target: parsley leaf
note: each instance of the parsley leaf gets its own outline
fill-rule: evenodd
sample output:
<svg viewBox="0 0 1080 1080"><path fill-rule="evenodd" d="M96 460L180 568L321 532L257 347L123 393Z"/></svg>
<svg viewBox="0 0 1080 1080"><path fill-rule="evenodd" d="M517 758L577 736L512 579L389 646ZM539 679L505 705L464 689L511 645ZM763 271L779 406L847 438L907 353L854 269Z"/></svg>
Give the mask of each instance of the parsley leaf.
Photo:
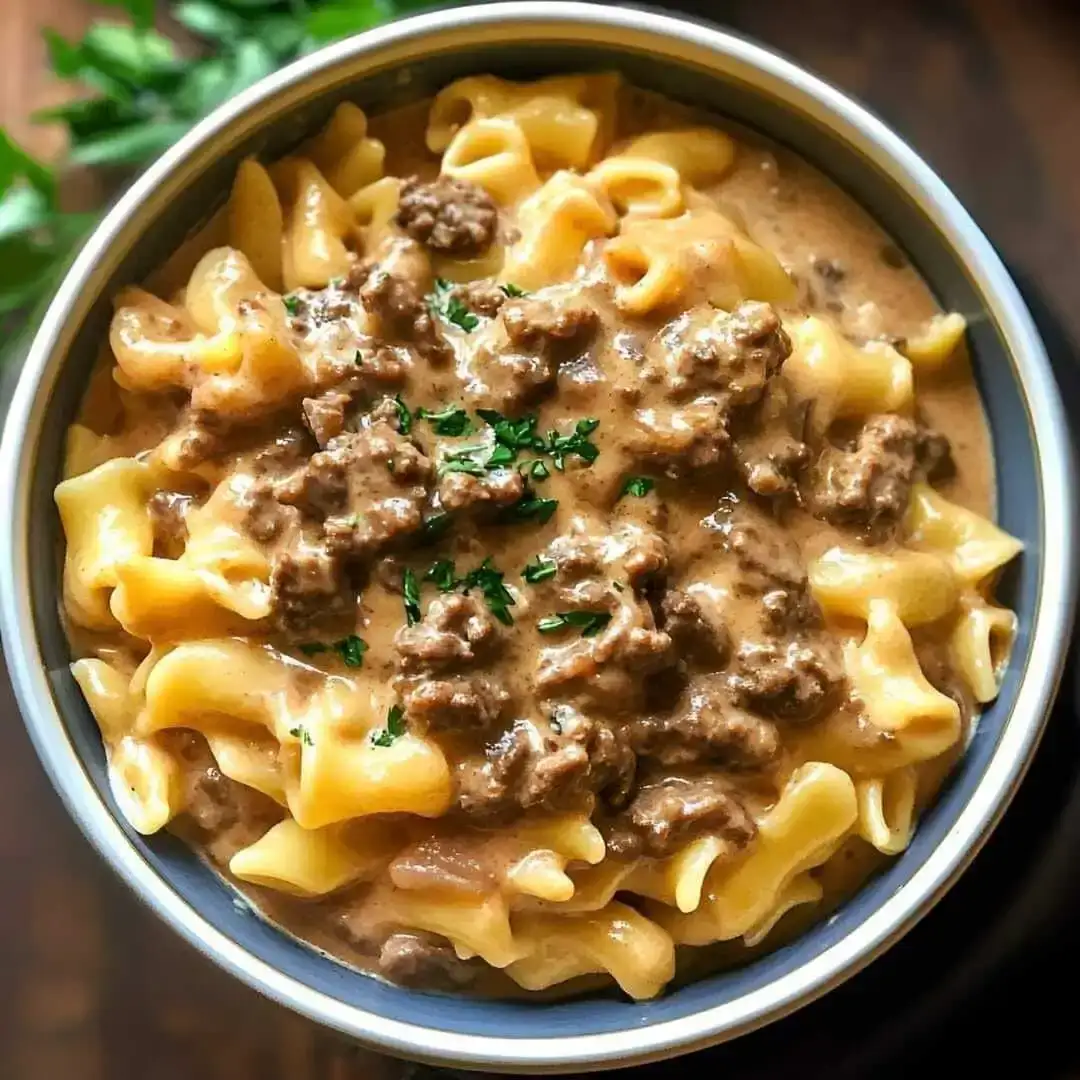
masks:
<svg viewBox="0 0 1080 1080"><path fill-rule="evenodd" d="M542 524L550 520L558 505L558 500L541 498L527 491L518 501L503 509L498 516L498 520L504 523L520 522L534 520Z"/></svg>
<svg viewBox="0 0 1080 1080"><path fill-rule="evenodd" d="M541 436L537 434L536 427L538 420L536 414L528 414L516 420L512 420L495 410L487 409L479 409L476 414L493 429L496 442L514 452L525 449L543 450L545 445Z"/></svg>
<svg viewBox="0 0 1080 1080"><path fill-rule="evenodd" d="M404 713L400 705L392 705L388 711L386 726L371 733L371 740L373 745L379 747L388 747L407 732Z"/></svg>
<svg viewBox="0 0 1080 1080"><path fill-rule="evenodd" d="M412 626L418 623L421 618L419 585L414 571L410 568L406 568L403 574L403 584L402 588L403 602L408 626Z"/></svg>
<svg viewBox="0 0 1080 1080"><path fill-rule="evenodd" d="M429 299L431 310L445 321L457 326L466 332L476 329L480 322L479 317L472 313L461 299L453 293L456 284L438 277L434 283L434 288Z"/></svg>
<svg viewBox="0 0 1080 1080"><path fill-rule="evenodd" d="M540 619L537 623L537 629L542 633L553 633L569 627L580 628L583 639L597 635L610 621L612 617L610 613L605 612L572 611L570 612L561 612Z"/></svg>
<svg viewBox="0 0 1080 1080"><path fill-rule="evenodd" d="M440 473L464 473L475 476L480 476L484 475L487 463L476 456L487 452L487 448L483 446L472 446L449 452L444 455L439 466Z"/></svg>
<svg viewBox="0 0 1080 1080"><path fill-rule="evenodd" d="M290 294L282 297L282 302L289 317L296 317L300 313L303 303L302 299L298 296Z"/></svg>
<svg viewBox="0 0 1080 1080"><path fill-rule="evenodd" d="M357 668L363 665L363 657L369 646L359 636L352 634L334 643L333 647L347 667Z"/></svg>
<svg viewBox="0 0 1080 1080"><path fill-rule="evenodd" d="M545 448L557 470L563 471L566 457L572 454L591 464L599 457L599 450L588 438L599 426L600 420L593 418L585 418L577 421L573 432L567 435L562 435L555 431L549 432Z"/></svg>
<svg viewBox="0 0 1080 1080"><path fill-rule="evenodd" d="M433 582L442 593L453 591L460 584L456 574L454 561L450 559L440 559L433 563L424 575L423 580Z"/></svg>
<svg viewBox="0 0 1080 1080"><path fill-rule="evenodd" d="M500 286L500 290L509 298L520 298L528 295L527 291L523 290L510 282Z"/></svg>
<svg viewBox="0 0 1080 1080"><path fill-rule="evenodd" d="M513 595L503 583L505 575L494 566L489 556L481 565L468 573L461 582L467 594L471 588L479 588L491 613L505 625L513 625L514 620L508 608L516 603Z"/></svg>
<svg viewBox="0 0 1080 1080"><path fill-rule="evenodd" d="M631 476L625 481L620 492L619 499L627 495L631 495L637 497L643 497L651 491L655 487L655 482L652 478L641 476Z"/></svg>
<svg viewBox="0 0 1080 1080"><path fill-rule="evenodd" d="M522 577L528 584L537 584L555 576L557 569L556 563L538 554L533 561L529 563L523 568Z"/></svg>
<svg viewBox="0 0 1080 1080"><path fill-rule="evenodd" d="M303 744L310 747L314 745L313 741L310 734L304 725L300 724L290 729L289 733L292 737L296 738Z"/></svg>
<svg viewBox="0 0 1080 1080"><path fill-rule="evenodd" d="M464 409L453 406L449 406L438 412L432 411L421 407L416 410L415 416L420 419L425 419L432 424L436 434L454 437L458 437L471 433L473 429L472 423Z"/></svg>
<svg viewBox="0 0 1080 1080"><path fill-rule="evenodd" d="M347 667L360 667L363 661L363 657L368 648L367 643L354 633L346 637L329 644L321 642L308 642L300 644L298 648L306 656L312 656L332 650L336 652Z"/></svg>
<svg viewBox="0 0 1080 1080"><path fill-rule="evenodd" d="M394 397L393 401L397 414L399 433L406 435L410 434L412 429L413 418L407 406L399 394Z"/></svg>

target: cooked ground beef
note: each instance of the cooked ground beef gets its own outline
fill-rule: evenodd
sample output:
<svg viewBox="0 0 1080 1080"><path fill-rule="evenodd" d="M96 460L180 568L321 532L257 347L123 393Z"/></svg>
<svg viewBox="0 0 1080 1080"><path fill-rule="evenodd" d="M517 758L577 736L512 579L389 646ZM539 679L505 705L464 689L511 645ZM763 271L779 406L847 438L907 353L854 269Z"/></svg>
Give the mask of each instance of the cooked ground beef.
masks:
<svg viewBox="0 0 1080 1080"><path fill-rule="evenodd" d="M634 719L628 727L629 740L636 753L664 765L675 766L716 763L735 768L763 768L775 759L780 747L778 731L771 721L747 712L734 703L726 687L713 675L693 681L681 707L670 714Z"/></svg>
<svg viewBox="0 0 1080 1080"><path fill-rule="evenodd" d="M401 657L404 670L409 672L452 669L469 665L494 644L498 634L497 626L482 600L476 597L450 593L433 599L419 622L412 626L403 626L397 633L394 640L395 648Z"/></svg>
<svg viewBox="0 0 1080 1080"><path fill-rule="evenodd" d="M659 600L658 621L661 627L671 638L680 659L702 667L716 669L722 665L730 648L730 637L726 627L717 618L709 618L704 614L700 605L689 593L674 589L664 592Z"/></svg>
<svg viewBox="0 0 1080 1080"><path fill-rule="evenodd" d="M726 842L733 854L751 843L756 833L755 823L729 785L713 776L681 777L666 778L639 788L626 810L608 826L606 838L608 850L617 857L647 856L667 857L698 836L704 834L714 835Z"/></svg>
<svg viewBox="0 0 1080 1080"><path fill-rule="evenodd" d="M186 517L193 503L193 497L188 494L161 489L155 492L150 498L147 504L154 535L154 552L163 557L176 559L182 555L188 536Z"/></svg>
<svg viewBox="0 0 1080 1080"><path fill-rule="evenodd" d="M580 347L586 344L600 324L596 310L580 300L514 299L503 307L502 317L509 341L516 346L535 351L564 349L569 346Z"/></svg>
<svg viewBox="0 0 1080 1080"><path fill-rule="evenodd" d="M438 320L432 313L427 299L431 284L430 270L421 250L408 248L410 241L396 249L388 259L372 264L364 264L353 275L361 302L366 310L378 320L382 337L406 342L414 348L423 361L437 366L449 362L454 352L446 340Z"/></svg>
<svg viewBox="0 0 1080 1080"><path fill-rule="evenodd" d="M481 822L508 821L532 808L558 810L580 805L589 792L599 795L606 805L616 809L624 805L632 787L637 760L626 739L615 730L566 706L559 706L552 736L543 737L530 722L519 720L486 747L482 760L465 761L457 776L457 806L464 815Z"/></svg>
<svg viewBox="0 0 1080 1080"><path fill-rule="evenodd" d="M563 585L574 585L589 578L596 579L606 587L609 581L627 581L636 588L642 585L647 579L660 576L667 567L669 559L668 547L662 536L654 530L629 523L612 527L604 535L575 529L556 538L549 547L545 556L557 566L557 582ZM567 601L573 601L574 593L566 593Z"/></svg>
<svg viewBox="0 0 1080 1080"><path fill-rule="evenodd" d="M279 630L286 635L305 633L315 627L330 624L354 611L355 595L346 577L341 559L320 544L302 540L294 546L279 552L272 563L271 581L273 618Z"/></svg>
<svg viewBox="0 0 1080 1080"><path fill-rule="evenodd" d="M332 439L342 434L345 428L346 415L352 400L350 393L338 389L331 389L315 397L304 398L302 407L305 423L321 449L325 449Z"/></svg>
<svg viewBox="0 0 1080 1080"><path fill-rule="evenodd" d="M275 484L275 497L284 505L297 507L305 517L322 523L328 545L333 551L352 556L368 556L388 543L417 531L422 524L432 470L431 464L414 443L384 418L385 411L372 413L360 431L335 436L303 465Z"/></svg>
<svg viewBox="0 0 1080 1080"><path fill-rule="evenodd" d="M907 508L916 462L915 449L917 430L915 423L894 413L870 417L860 431L852 448L844 450L830 447L823 452L815 467L810 501L816 515L835 524L848 524L868 528L897 522Z"/></svg>
<svg viewBox="0 0 1080 1080"><path fill-rule="evenodd" d="M706 390L724 391L734 405L747 405L760 399L768 382L791 352L791 343L775 311L769 304L746 300L731 311L717 313L706 327L692 331L671 350L667 359L667 382L672 393L678 397Z"/></svg>
<svg viewBox="0 0 1080 1080"><path fill-rule="evenodd" d="M675 477L724 464L728 461L731 438L728 429L728 404L716 398L704 397L678 408L640 410L635 416L636 430L631 434L630 447L639 456L656 464Z"/></svg>
<svg viewBox="0 0 1080 1080"><path fill-rule="evenodd" d="M508 299L507 293L493 281L483 279L454 286L452 296L460 301L472 313L488 318L494 318Z"/></svg>
<svg viewBox="0 0 1080 1080"><path fill-rule="evenodd" d="M433 251L463 258L474 257L484 252L494 239L498 224L498 211L490 196L481 188L467 181L441 176L431 182L422 182L416 176L407 180L402 187L395 219L398 226L415 239Z"/></svg>
<svg viewBox="0 0 1080 1080"><path fill-rule="evenodd" d="M782 720L808 721L820 715L830 701L834 700L844 678L841 663L824 640L813 647L805 641L790 639L784 641L746 642L737 651L729 684L736 702L757 712Z"/></svg>
<svg viewBox="0 0 1080 1080"><path fill-rule="evenodd" d="M403 932L393 934L382 944L378 959L378 972L391 981L400 985L430 989L460 989L475 979L477 972L476 966L459 959L450 943L430 935Z"/></svg>
<svg viewBox="0 0 1080 1080"><path fill-rule="evenodd" d="M403 693L402 702L411 728L414 723L422 730L464 731L491 728L500 720L510 697L497 681L481 675L464 675L441 679L428 679L419 682Z"/></svg>
<svg viewBox="0 0 1080 1080"><path fill-rule="evenodd" d="M526 486L524 477L516 470L500 469L487 472L480 476L475 476L465 473L447 473L440 478L437 489L440 503L447 510L460 510L478 506L502 507L514 503L524 495Z"/></svg>

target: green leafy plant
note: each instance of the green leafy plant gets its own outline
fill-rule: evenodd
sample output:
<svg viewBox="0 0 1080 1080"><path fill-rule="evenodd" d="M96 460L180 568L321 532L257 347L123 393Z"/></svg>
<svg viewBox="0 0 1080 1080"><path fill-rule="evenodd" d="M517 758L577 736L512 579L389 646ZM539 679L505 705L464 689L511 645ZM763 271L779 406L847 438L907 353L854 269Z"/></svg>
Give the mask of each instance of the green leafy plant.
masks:
<svg viewBox="0 0 1080 1080"><path fill-rule="evenodd" d="M67 154L54 164L37 160L0 128L0 328L8 341L28 315L52 294L67 264L100 215L71 208L62 195L64 175L73 167L89 167L102 172L106 190L116 191L143 165L170 146L199 119L268 74L318 45L354 34L412 10L434 6L430 0L168 0L99 0L103 7L117 8L92 24L80 40L69 40L50 28L44 31L50 65L57 76L88 91L71 101L33 114L35 123L62 124L67 134Z"/></svg>

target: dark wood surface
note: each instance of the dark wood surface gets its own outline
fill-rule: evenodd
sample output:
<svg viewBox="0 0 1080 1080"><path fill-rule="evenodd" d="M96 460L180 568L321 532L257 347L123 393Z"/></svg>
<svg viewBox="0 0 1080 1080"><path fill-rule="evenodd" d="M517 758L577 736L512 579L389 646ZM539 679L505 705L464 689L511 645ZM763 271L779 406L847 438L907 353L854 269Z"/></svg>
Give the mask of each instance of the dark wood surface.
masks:
<svg viewBox="0 0 1080 1080"><path fill-rule="evenodd" d="M398 1067L353 1049L236 984L168 932L101 866L63 810L40 768L22 728L5 680L0 676L0 1009L0 1079L23 1080L348 1080L399 1075ZM1038 292L1074 342L1080 342L1080 8L1069 0L944 0L907 3L859 0L739 0L681 5L776 47L865 101L912 142L956 190L1017 273ZM92 10L81 0L1 0L0 120L45 153L59 146L55 133L31 131L24 119L29 110L55 100L62 92L47 76L37 30L45 24L76 32ZM1071 986L1077 957L1065 954L1056 977ZM1026 996L1052 993L1044 977L1020 990ZM805 1063L800 1075L825 1075L828 1062Z"/></svg>

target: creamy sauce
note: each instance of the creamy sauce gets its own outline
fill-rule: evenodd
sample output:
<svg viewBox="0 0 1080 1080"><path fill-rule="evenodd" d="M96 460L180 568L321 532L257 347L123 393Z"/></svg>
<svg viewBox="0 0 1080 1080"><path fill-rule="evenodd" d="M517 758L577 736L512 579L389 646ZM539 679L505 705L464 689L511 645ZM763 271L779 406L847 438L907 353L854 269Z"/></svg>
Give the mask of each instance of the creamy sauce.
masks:
<svg viewBox="0 0 1080 1080"><path fill-rule="evenodd" d="M451 530L430 544L416 544L416 528L358 558L341 590L305 623L280 621L248 636L294 658L296 700L307 700L322 671L348 675L330 652L308 655L303 648L356 633L364 641L363 685L390 688L403 700L443 681L481 676L498 687L497 724L433 723L430 733L461 775L484 761L485 746L514 720L527 722L533 740L564 738L565 716L584 716L618 733L643 716L678 717L697 686L708 686L731 661L690 660L686 641L622 655L601 663L577 629L542 632L542 620L562 611L599 611L610 619L595 640L621 620L643 640L665 634L657 620L662 594L685 594L729 639L725 654L762 638L763 587L747 587L748 572L730 550L731 522L748 519L792 546L802 567L834 544L866 539L884 549L897 544L894 531L868 535L809 513L796 495L756 499L732 469L727 445L717 468L692 462L694 392L672 397L671 355L716 315L691 294L684 307L634 319L619 311L602 259L603 241L592 241L581 277L504 306L468 334L442 327L452 355L430 364L399 342L391 347L403 361L399 375L356 388L358 402L397 394L413 415L412 438L435 466L474 446L492 447L493 430L475 417L478 407L537 417L536 432L568 434L583 417L599 421L589 438L599 454L590 462L571 453L562 472L547 457L546 476L529 483L536 496L559 502L550 518L500 524L481 506L455 511ZM735 166L697 196L703 214L717 206L782 263L797 284L791 301L773 305L786 326L811 313L826 316L852 341L901 341L918 333L938 309L925 284L884 233L834 185L792 154L741 134ZM489 559L503 573L513 625L491 624L498 645L483 662L458 668L403 661L403 573L411 569L420 581L420 608L426 622L443 594L424 576L438 559L452 559L459 576ZM200 468L212 480L230 478L231 493L215 495L220 518L255 536L272 562L295 550L309 493L300 492L281 521L260 531L251 492L286 481L313 452L298 406L293 404L223 443ZM983 410L965 358L959 356L942 373L918 379L918 419L948 436L955 472L935 484L949 499L989 517L994 513L993 467ZM456 811L440 822L387 820L415 838L416 858L395 870L398 888L433 878L452 888L482 894L521 853L499 822ZM365 902L373 888L366 883L314 902L244 885L259 907L291 932L349 963L371 968L379 949L378 928L392 919L393 895ZM762 716L780 739L780 752L756 770L690 761L681 773L721 775L753 817L774 804L783 777L828 733L833 745L850 747L850 761L836 761L858 774L870 734L856 702L804 725ZM87 393L81 423L111 437L109 454L143 452L191 421L177 396L118 395L103 366ZM195 782L191 797L205 812L179 818L174 826L222 866L282 814L269 800L254 799L226 813ZM799 910L759 948L773 948L851 893L883 858L856 838L817 872L827 894L822 904ZM434 178L440 163L424 146L425 105L373 118L370 132L387 144L386 174ZM295 344L327 367L347 363L363 334L360 302L330 290L343 307L335 318L293 317ZM583 304L598 320L568 345L509 345L504 324L513 305L539 301L558 312ZM620 138L687 123L688 112L634 91L620 114ZM396 471L412 465L395 450L385 475L358 471L339 518L371 498L411 500ZM126 637L71 628L77 653L138 662L140 645ZM186 278L197 255L220 236L220 218L153 282L165 295ZM558 354L555 376L524 396L521 370L505 357L536 354L543 346ZM754 955L735 942L688 953L685 977ZM468 411L474 431L457 437L441 435L417 410L441 411L452 405ZM799 633L833 657L861 628L813 624ZM171 733L173 750L188 760L196 780L209 768L200 737ZM577 801L606 823L626 804L584 786ZM919 804L931 800L954 754L920 766ZM375 253L385 266L414 273L396 235ZM520 575L539 556L559 565L558 577L530 585ZM680 766L642 757L637 781L680 773ZM919 652L943 656L940 627L915 632ZM474 988L497 993L519 992L506 978L482 972ZM645 476L655 485L641 496L619 494L632 476ZM198 505L212 489L192 472L188 494ZM266 454L274 440L307 443L299 453ZM714 267L706 261L699 270L702 290L713 286ZM946 666L939 680L963 698ZM576 558L592 561L579 574L565 568ZM416 483L427 498L434 484L419 473ZM587 979L560 987L561 993L594 984ZM662 548L655 567L647 565L654 542ZM691 215L685 243L700 229Z"/></svg>

